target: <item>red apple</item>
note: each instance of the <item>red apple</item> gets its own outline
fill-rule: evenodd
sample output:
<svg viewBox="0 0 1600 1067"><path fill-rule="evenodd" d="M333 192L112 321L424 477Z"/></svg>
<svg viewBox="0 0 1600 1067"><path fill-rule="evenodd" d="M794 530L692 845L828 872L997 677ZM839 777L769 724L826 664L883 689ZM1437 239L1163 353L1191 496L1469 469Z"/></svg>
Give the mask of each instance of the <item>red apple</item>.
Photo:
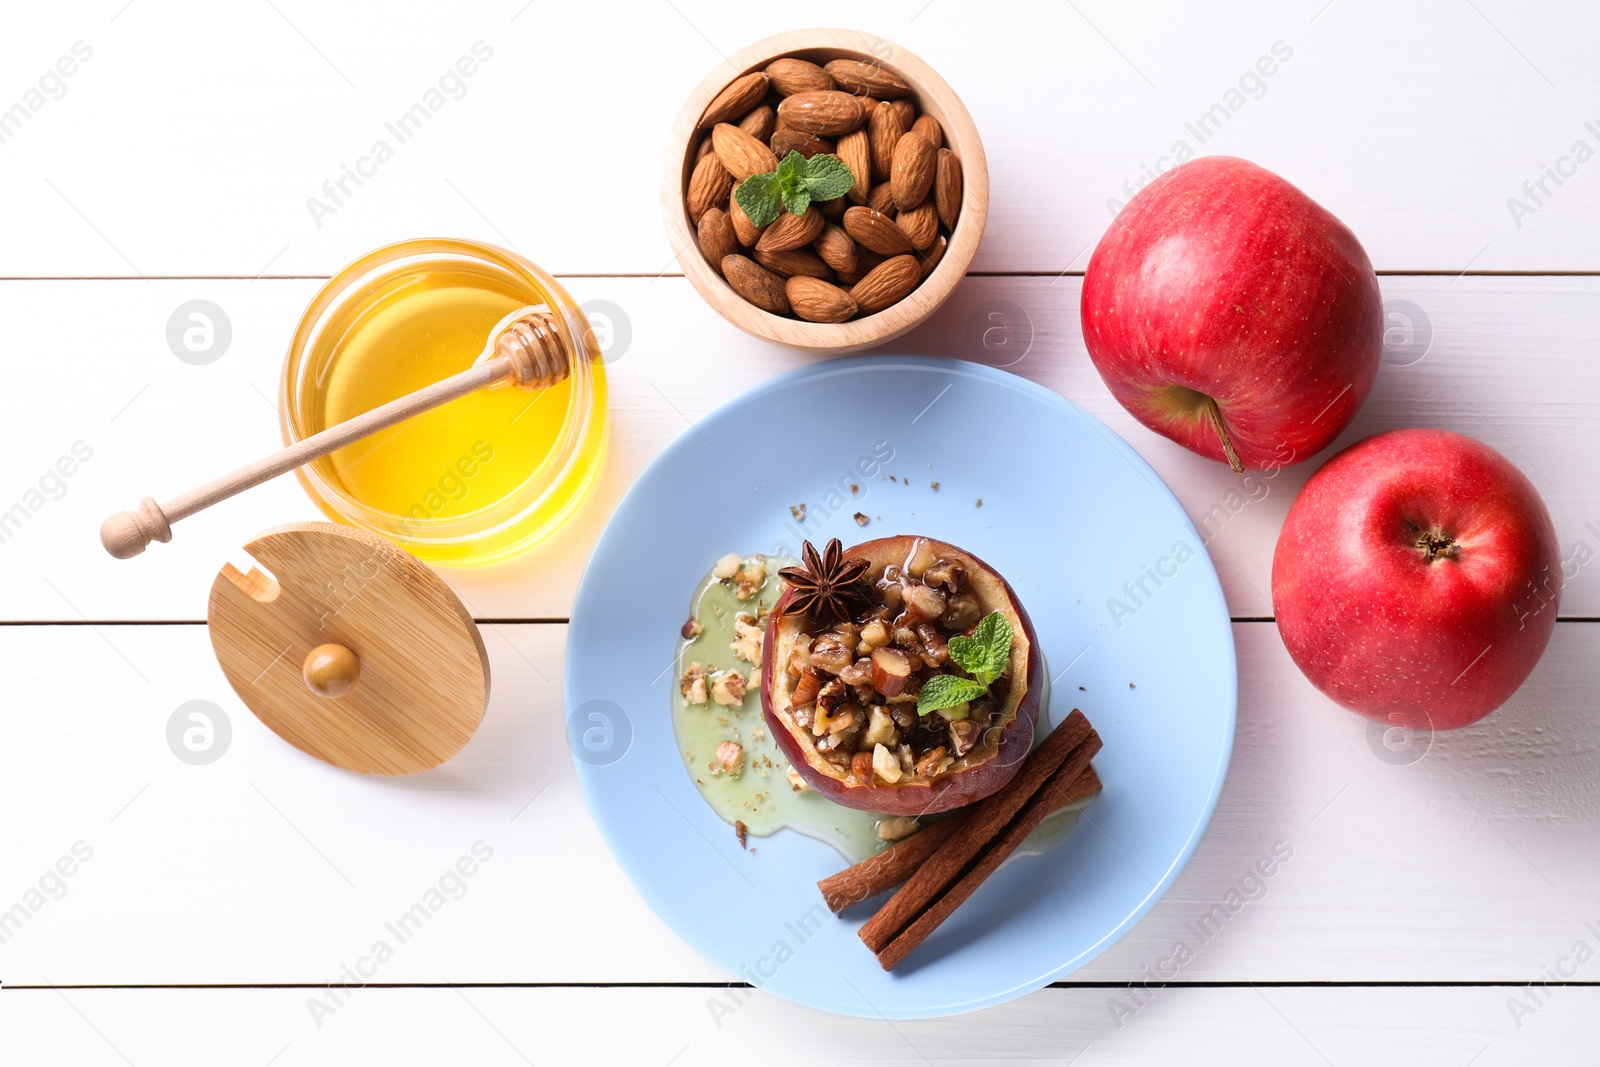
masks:
<svg viewBox="0 0 1600 1067"><path fill-rule="evenodd" d="M1206 457L1228 461L1236 471L1280 467L1309 457L1331 443L1359 409L1374 382L1382 352L1383 316L1377 279L1362 246L1346 226L1289 182L1245 160L1206 156L1172 169L1138 193L1115 218L1089 261L1082 291L1081 316L1085 344L1098 371L1119 403L1145 426Z"/></svg>
<svg viewBox="0 0 1600 1067"><path fill-rule="evenodd" d="M1276 545L1272 576L1273 605L1280 633L1292 658L1312 683L1337 702L1368 717L1415 729L1449 729L1475 722L1503 703L1527 677L1545 649L1557 619L1562 565L1549 511L1529 480L1497 451L1471 438L1444 430L1406 429L1370 437L1339 453L1311 477L1291 508Z"/></svg>

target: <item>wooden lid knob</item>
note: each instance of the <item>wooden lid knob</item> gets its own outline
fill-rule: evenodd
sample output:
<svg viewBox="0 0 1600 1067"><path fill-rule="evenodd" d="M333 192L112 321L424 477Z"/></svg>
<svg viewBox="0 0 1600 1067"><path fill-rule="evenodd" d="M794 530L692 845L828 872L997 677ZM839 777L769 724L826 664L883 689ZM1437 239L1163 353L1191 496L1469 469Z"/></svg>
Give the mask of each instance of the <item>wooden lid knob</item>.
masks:
<svg viewBox="0 0 1600 1067"><path fill-rule="evenodd" d="M360 677L360 663L355 653L343 645L330 643L318 646L309 652L303 664L303 675L307 685L313 693L325 698L337 698L345 694Z"/></svg>

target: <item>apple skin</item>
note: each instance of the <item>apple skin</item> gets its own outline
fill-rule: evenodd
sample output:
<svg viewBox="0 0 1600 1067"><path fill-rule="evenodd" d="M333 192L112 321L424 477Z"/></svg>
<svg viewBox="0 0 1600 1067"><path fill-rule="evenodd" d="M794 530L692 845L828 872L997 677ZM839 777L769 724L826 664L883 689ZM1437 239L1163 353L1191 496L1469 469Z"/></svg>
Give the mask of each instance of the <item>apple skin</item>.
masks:
<svg viewBox="0 0 1600 1067"><path fill-rule="evenodd" d="M1377 278L1362 246L1344 224L1290 183L1247 160L1217 156L1197 158L1159 176L1123 208L1101 239L1088 265L1082 289L1081 318L1085 347L1117 401L1145 426L1208 458L1229 461L1210 408L1214 400L1238 459L1235 470L1277 468L1308 458L1331 443L1354 416L1371 389L1382 357L1384 317Z"/></svg>
<svg viewBox="0 0 1600 1067"><path fill-rule="evenodd" d="M1477 721L1507 700L1536 665L1556 624L1562 577L1559 547L1547 508L1529 480L1499 452L1467 436L1436 429L1405 429L1370 437L1339 453L1311 477L1292 506L1276 544L1271 577L1276 622L1290 655L1312 684L1341 705L1377 720L1415 729L1452 729ZM1417 539L1435 530L1454 542L1432 561Z"/></svg>
<svg viewBox="0 0 1600 1067"><path fill-rule="evenodd" d="M934 538L900 535L869 541L844 550L844 558L866 558L873 564L867 575L880 575L885 564L905 561L916 539L931 541L940 555L961 561L975 581L986 580L991 594L978 596L985 613L1001 609L1013 626L1011 715L1002 723L994 753L983 762L924 781L869 787L842 780L802 735L807 731L788 719L786 699L774 692L780 683L793 684L775 661L783 626L797 627L798 619L784 615L794 591L786 590L778 599L768 617L763 646L761 699L765 724L790 764L820 795L842 806L884 814L916 816L949 810L976 802L999 790L1018 772L1031 749L1044 687L1042 659L1033 625L1009 584L991 567L969 552Z"/></svg>

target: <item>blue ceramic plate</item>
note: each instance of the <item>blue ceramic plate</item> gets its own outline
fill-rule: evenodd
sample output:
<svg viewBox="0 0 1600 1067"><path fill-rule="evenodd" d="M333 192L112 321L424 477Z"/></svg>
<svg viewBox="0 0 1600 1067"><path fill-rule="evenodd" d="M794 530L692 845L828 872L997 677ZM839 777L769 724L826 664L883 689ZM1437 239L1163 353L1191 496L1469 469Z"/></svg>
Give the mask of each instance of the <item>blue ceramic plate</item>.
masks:
<svg viewBox="0 0 1600 1067"><path fill-rule="evenodd" d="M680 935L727 971L786 999L827 1011L867 1017L933 1017L996 1005L1058 980L1100 953L1137 922L1175 878L1203 833L1223 783L1235 724L1236 672L1229 617L1217 577L1194 526L1150 466L1105 426L1048 389L1000 370L934 357L851 357L788 373L745 393L686 430L638 479L600 537L578 592L568 640L566 714L581 786L602 833L643 896ZM801 538L846 543L898 533L928 534L974 551L1008 578L1034 621L1052 685L1045 716L1052 725L1081 706L1105 741L1094 763L1105 786L1063 845L1000 870L894 973L885 973L855 934L870 906L836 919L823 908L815 882L845 866L831 846L786 830L758 840L748 853L699 795L676 748L670 711L676 636L698 581L724 552L796 552ZM799 501L809 504L803 527L789 512ZM864 530L852 518L858 510L872 518Z"/></svg>

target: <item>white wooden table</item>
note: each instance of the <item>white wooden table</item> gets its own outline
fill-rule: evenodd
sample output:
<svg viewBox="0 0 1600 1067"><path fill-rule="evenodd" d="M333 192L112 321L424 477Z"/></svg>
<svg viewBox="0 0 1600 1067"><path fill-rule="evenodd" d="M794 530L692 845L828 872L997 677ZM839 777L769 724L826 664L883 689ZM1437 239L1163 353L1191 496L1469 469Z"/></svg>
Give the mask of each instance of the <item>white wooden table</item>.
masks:
<svg viewBox="0 0 1600 1067"><path fill-rule="evenodd" d="M1600 482L1592 469L1600 412L1600 163L1572 156L1600 149L1600 19L1590 4L1499 0L969 4L946 0L780 5L661 0L626 5L523 3L96 2L11 8L0 41L0 109L23 103L0 143L0 334L4 371L0 511L25 509L0 543L0 864L0 1061L9 1064L614 1063L903 1062L1593 1063L1600 980L1600 624ZM829 1019L743 987L693 952L646 907L602 844L579 796L560 726L564 624L582 562L612 506L639 470L694 418L804 358L747 339L712 314L681 277L659 222L654 192L665 128L691 86L743 43L799 24L860 26L920 53L965 96L992 161L993 211L974 270L945 311L895 348L1010 363L1014 367L1100 416L1153 463L1198 522L1212 515L1211 549L1236 620L1241 700L1234 762L1209 831L1171 891L1132 933L1067 982L981 1015L915 1024ZM185 522L178 542L125 564L104 557L94 535L105 513L187 487L276 445L275 385L291 327L322 278L379 243L437 233L503 242L564 277L576 296L620 307L633 336L612 364L614 438L604 485L580 522L534 560L450 578L485 625L496 683L483 731L441 770L401 782L361 779L306 759L260 727L221 678L201 622L211 574L259 529L315 514L291 479ZM1473 434L1508 454L1545 493L1571 566L1561 621L1545 659L1511 703L1482 723L1396 756L1309 686L1287 658L1270 618L1269 559L1278 524L1314 463L1250 485L1140 428L1116 406L1087 361L1077 324L1080 271L1115 206L1177 143L1253 159L1293 180L1355 228L1380 272L1397 348L1344 443L1390 427L1434 424ZM479 40L493 53L414 137L330 215L306 206ZM364 988L328 993L383 930L480 840L494 857ZM1264 891L1176 970L1171 947L1279 841L1294 851ZM164 337L170 313L193 298L224 308L233 334L223 358L201 367L175 359ZM232 724L228 750L205 767L177 760L165 740L172 711L188 700L214 701ZM1006 302L1019 342L1000 354L969 345L968 326ZM1230 99L1239 105L1202 146L1186 123ZM1279 42L1291 52L1270 78L1230 88ZM58 481L46 474L76 446L93 454Z"/></svg>

